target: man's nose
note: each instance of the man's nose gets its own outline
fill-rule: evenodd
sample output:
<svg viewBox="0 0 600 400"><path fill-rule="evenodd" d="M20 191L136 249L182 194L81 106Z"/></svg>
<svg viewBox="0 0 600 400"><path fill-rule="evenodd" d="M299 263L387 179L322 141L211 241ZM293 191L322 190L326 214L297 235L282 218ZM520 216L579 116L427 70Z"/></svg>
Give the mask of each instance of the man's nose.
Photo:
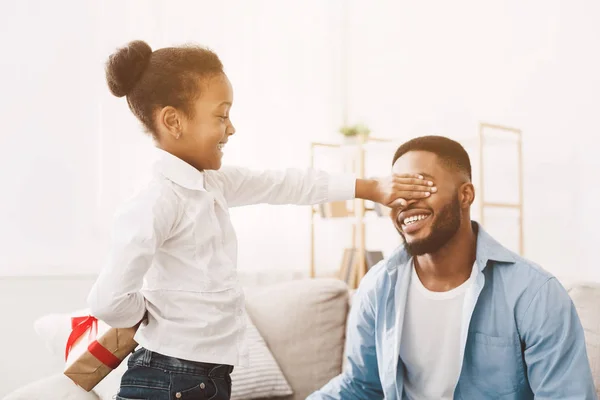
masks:
<svg viewBox="0 0 600 400"><path fill-rule="evenodd" d="M412 205L413 204L417 203L420 200L416 199L410 199L412 200L408 200L406 208L407 207L408 207Z"/></svg>

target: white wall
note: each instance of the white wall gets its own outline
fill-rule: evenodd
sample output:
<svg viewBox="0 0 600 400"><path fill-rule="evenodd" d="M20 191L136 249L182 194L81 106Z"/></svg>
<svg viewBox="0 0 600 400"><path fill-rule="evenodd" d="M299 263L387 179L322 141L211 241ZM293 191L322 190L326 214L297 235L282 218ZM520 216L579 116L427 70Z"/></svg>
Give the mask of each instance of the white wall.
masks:
<svg viewBox="0 0 600 400"><path fill-rule="evenodd" d="M0 19L0 46L3 52L0 63L0 114L3 126L0 136L0 244L0 275L5 274L69 270L77 267L84 256L89 253L89 230L95 211L96 166L94 162L98 119L94 100L95 81L92 52L94 33L94 20L91 2L59 2L25 1L4 3Z"/></svg>
<svg viewBox="0 0 600 400"><path fill-rule="evenodd" d="M599 35L600 6L592 0L484 3L471 0L436 2L293 1L259 0L244 2L174 1L82 2L70 0L48 4L40 0L7 5L0 24L2 47L10 57L3 57L0 78L4 95L0 101L5 131L0 137L0 171L4 195L0 197L0 275L25 274L95 273L101 267L110 219L116 206L144 180L151 164L151 140L145 136L123 100L111 97L104 83L103 64L111 51L132 39L146 39L154 48L191 41L209 45L220 54L234 85L236 101L232 114L239 133L229 142L224 161L259 168L307 167L310 140L335 141L345 110L349 123L364 121L372 127L375 135L403 139L426 133L439 133L454 137L475 136L479 120L515 126L524 131L526 255L558 274L569 273L600 280L591 255L598 236L596 226L598 160L595 156L600 60L595 40ZM309 228L307 208L255 206L232 212L240 242L240 269L267 268L308 270ZM319 226L318 268L336 266L349 233L349 223L336 221ZM387 221L373 221L368 227L370 247L393 248L399 239ZM389 150L375 154L376 173L386 172ZM348 14L349 26L344 30L344 13ZM348 48L348 63L343 62L344 48ZM333 163L320 164L334 170Z"/></svg>
<svg viewBox="0 0 600 400"><path fill-rule="evenodd" d="M597 228L600 221L596 209L600 194L597 182L600 171L597 154L600 100L600 48L594 44L600 33L600 3L591 0L567 1L562 0L485 2L466 0L450 2L367 2L350 0L350 60L349 85L350 115L371 125L378 135L410 137L423 134L436 133L456 138L475 137L479 120L523 129L525 184L525 255L557 274L600 280L600 271L592 254L600 237ZM490 184L499 180L499 175L488 176ZM492 165L498 173L502 171L502 166Z"/></svg>
<svg viewBox="0 0 600 400"><path fill-rule="evenodd" d="M339 46L341 1L322 2L317 0L287 3L270 0L245 2L175 1L82 2L65 0L50 7L40 0L13 6L4 14L9 24L2 26L4 44L18 56L2 66L2 87L15 96L4 96L2 114L9 123L8 135L2 135L0 153L3 182L9 196L2 196L0 237L5 246L0 254L0 275L82 273L94 273L101 267L111 218L116 207L139 186L148 175L152 158L152 144L126 106L125 100L112 97L105 86L103 65L110 52L134 39L144 39L154 47L193 42L210 46L219 54L234 85L236 103L231 114L239 132L229 143L224 161L257 168L306 167L308 162L309 140L333 138L340 123L341 92ZM233 214L240 236L240 268L289 268L307 271L308 212L306 208L284 207L274 208L252 207ZM255 237L264 239L257 245Z"/></svg>

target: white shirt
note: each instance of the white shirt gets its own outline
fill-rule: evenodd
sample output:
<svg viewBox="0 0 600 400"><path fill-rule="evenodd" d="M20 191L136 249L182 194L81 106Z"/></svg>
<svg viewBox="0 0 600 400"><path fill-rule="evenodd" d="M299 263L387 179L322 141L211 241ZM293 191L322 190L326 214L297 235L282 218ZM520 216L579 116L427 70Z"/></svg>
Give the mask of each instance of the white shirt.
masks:
<svg viewBox="0 0 600 400"><path fill-rule="evenodd" d="M258 172L245 169L224 167L220 170L201 172L169 153L159 150L161 156L155 167L154 176L147 188L125 204L116 217L110 255L88 297L91 313L113 327L130 327L140 321L147 309L149 322L140 327L135 338L141 346L164 355L195 361L242 366L248 366L248 356L245 343L244 296L237 277L237 238L229 216L228 207L262 203L277 204L312 204L351 199L355 197L355 176L347 174L333 176L321 171L303 171L295 170Z"/></svg>
<svg viewBox="0 0 600 400"><path fill-rule="evenodd" d="M404 387L406 398L413 400L449 400L453 399L454 392L460 373L461 362L460 357L460 347L461 323L465 293L474 280L475 273L465 282L452 290L444 292L433 292L424 287L416 272L413 264L405 311L402 335L400 346L400 356L404 369Z"/></svg>

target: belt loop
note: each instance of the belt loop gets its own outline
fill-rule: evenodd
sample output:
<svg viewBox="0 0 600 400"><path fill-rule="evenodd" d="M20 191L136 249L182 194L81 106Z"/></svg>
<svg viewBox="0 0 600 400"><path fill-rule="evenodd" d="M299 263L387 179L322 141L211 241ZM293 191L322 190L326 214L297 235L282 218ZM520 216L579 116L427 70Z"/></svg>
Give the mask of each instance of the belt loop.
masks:
<svg viewBox="0 0 600 400"><path fill-rule="evenodd" d="M153 353L149 350L147 349L144 349L142 360L142 365L146 367L149 367L151 362L152 354Z"/></svg>

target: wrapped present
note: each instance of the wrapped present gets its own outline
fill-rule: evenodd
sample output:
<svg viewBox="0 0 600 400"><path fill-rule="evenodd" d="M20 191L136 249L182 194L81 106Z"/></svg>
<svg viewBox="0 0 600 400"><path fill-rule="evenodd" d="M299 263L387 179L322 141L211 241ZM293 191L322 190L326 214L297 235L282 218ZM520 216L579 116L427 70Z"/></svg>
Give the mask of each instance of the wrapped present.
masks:
<svg viewBox="0 0 600 400"><path fill-rule="evenodd" d="M99 332L99 322L94 316L72 317L72 331L68 339L65 352L66 366L64 374L75 383L87 391L90 391L124 360L128 355L134 351L138 344L134 341L134 336L137 330L137 326L132 328L111 328L100 322L101 328Z"/></svg>

